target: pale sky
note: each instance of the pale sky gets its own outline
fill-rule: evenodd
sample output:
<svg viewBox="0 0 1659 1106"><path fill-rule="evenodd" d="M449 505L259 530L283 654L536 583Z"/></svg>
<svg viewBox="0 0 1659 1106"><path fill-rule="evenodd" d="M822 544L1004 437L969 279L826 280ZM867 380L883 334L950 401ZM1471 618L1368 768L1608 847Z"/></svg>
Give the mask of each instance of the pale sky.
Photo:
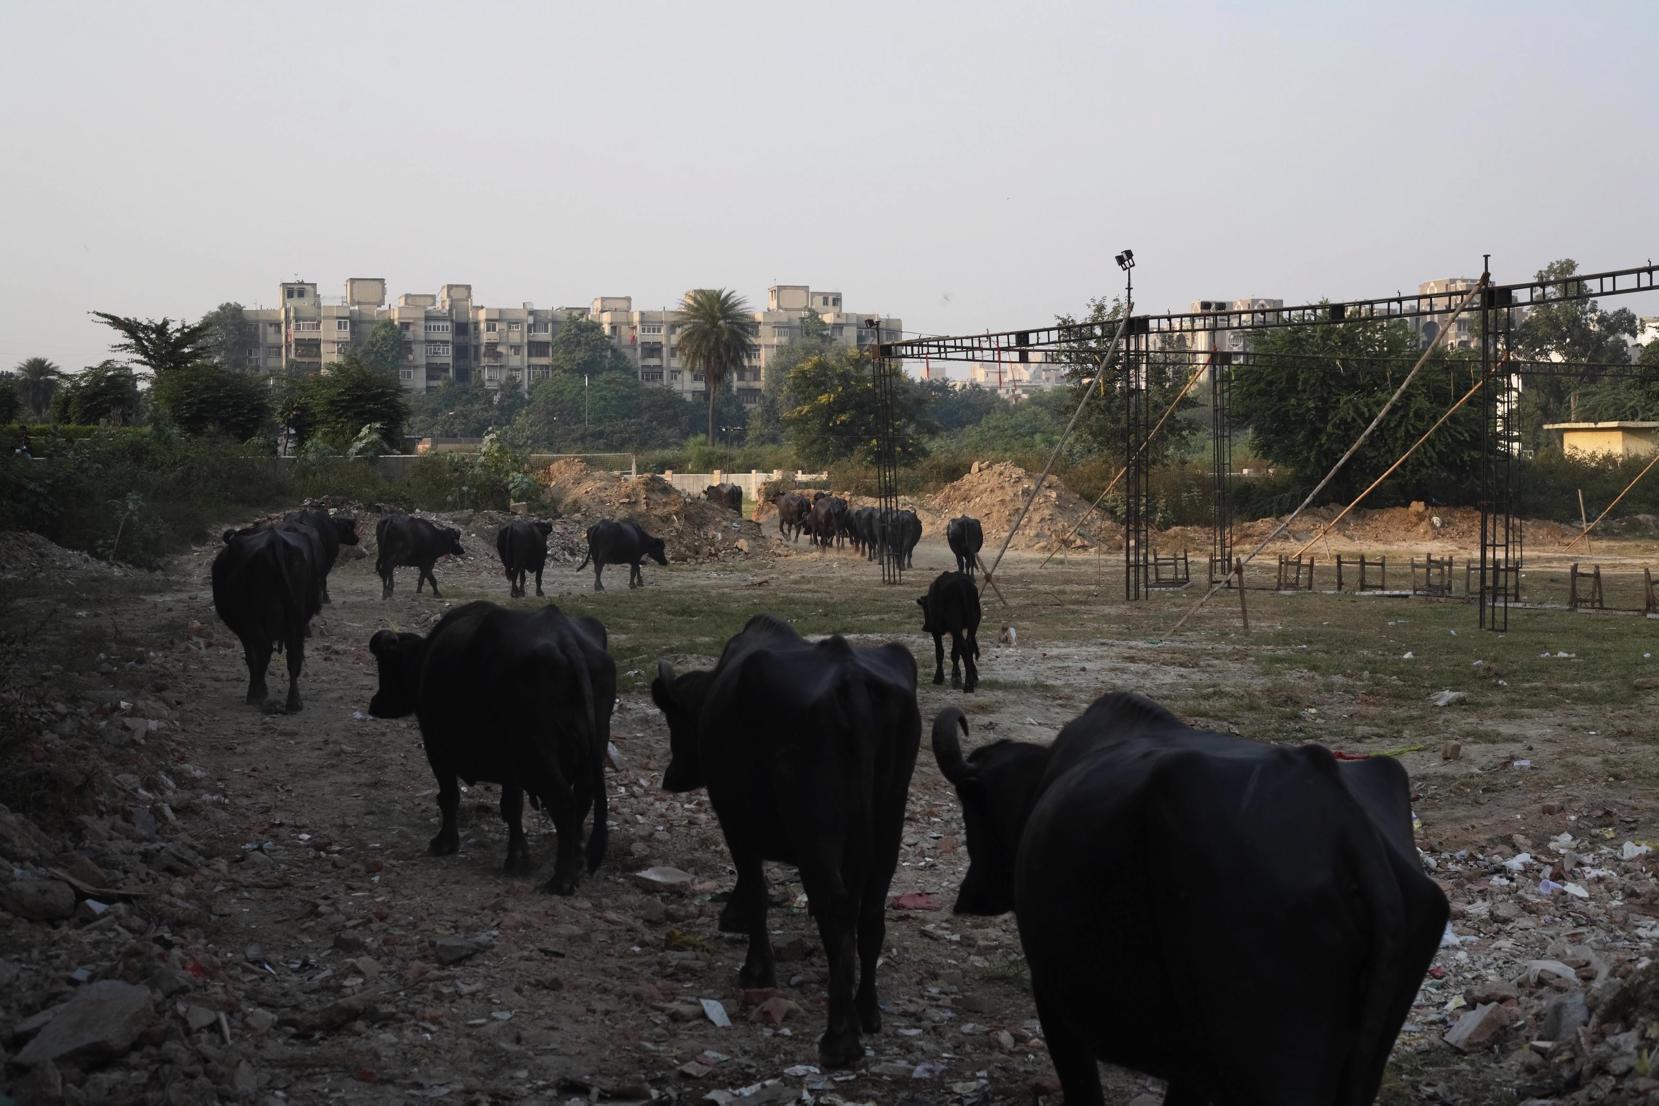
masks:
<svg viewBox="0 0 1659 1106"><path fill-rule="evenodd" d="M636 307L672 306L690 286L734 287L758 307L772 282L843 291L849 310L899 315L910 332L957 333L1040 325L1122 285L1111 255L1133 248L1139 310L1184 309L1193 298L1276 296L1291 302L1384 295L1434 277L1475 274L1490 251L1496 280L1515 280L1564 255L1591 271L1640 264L1659 252L1659 95L1652 83L1659 3L1472 3L656 3L7 3L0 46L8 154L0 185L0 368L39 354L73 370L104 357L110 336L86 311L195 318L225 300L273 305L278 282L298 276L337 296L349 276L385 276L393 295L469 282L481 304L585 305L596 295L633 295ZM1659 313L1650 295L1606 304Z"/></svg>

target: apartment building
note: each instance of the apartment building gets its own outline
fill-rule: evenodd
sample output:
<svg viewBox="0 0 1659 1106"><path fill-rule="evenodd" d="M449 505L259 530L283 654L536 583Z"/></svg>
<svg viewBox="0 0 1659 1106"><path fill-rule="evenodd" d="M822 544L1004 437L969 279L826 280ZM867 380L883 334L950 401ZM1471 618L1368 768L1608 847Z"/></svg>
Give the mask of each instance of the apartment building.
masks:
<svg viewBox="0 0 1659 1106"><path fill-rule="evenodd" d="M420 392L448 380L481 382L485 387L528 387L551 374L552 340L565 321L580 317L596 321L644 382L671 388L696 401L707 394L702 376L681 365L676 349L683 316L674 308L636 310L630 296L600 296L585 307L536 308L530 301L513 308L474 304L470 285L448 283L437 294L405 293L393 306L386 303L386 282L380 278L351 278L344 297L320 297L315 283L297 281L280 284L278 307L246 309L245 315L257 326L260 342L251 364L265 372L315 372L340 359L381 320L395 321L405 337L399 375L406 387ZM804 317L817 315L834 339L852 349L899 339L903 323L896 317L845 312L840 292L816 291L805 285L780 285L769 288L766 308L752 313L756 352L729 383L745 406L759 401L766 368L779 349L800 337Z"/></svg>
<svg viewBox="0 0 1659 1106"><path fill-rule="evenodd" d="M1406 321L1425 346L1436 339L1447 326L1453 326L1453 331L1445 340L1444 345L1449 348L1469 348L1479 344L1478 313L1467 310L1452 323L1453 310L1417 317ZM1479 283L1475 278L1454 277L1425 281L1418 285L1419 294L1455 293L1464 295Z"/></svg>
<svg viewBox="0 0 1659 1106"><path fill-rule="evenodd" d="M1000 397L1015 402L1029 398L1037 393L1066 385L1066 365L1039 359L1021 363L1013 361L969 364L967 380L952 384L975 385L988 389Z"/></svg>

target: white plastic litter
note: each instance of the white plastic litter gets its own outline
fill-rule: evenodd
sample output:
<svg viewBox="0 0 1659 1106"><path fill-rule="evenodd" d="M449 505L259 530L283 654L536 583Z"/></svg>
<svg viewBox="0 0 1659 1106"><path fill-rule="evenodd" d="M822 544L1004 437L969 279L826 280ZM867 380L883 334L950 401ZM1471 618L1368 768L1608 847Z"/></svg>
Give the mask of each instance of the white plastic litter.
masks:
<svg viewBox="0 0 1659 1106"><path fill-rule="evenodd" d="M1409 660L1414 659L1414 653L1411 651L1407 651L1402 657L1403 660Z"/></svg>
<svg viewBox="0 0 1659 1106"><path fill-rule="evenodd" d="M1440 943L1440 948L1459 948L1462 944L1476 942L1479 938L1472 935L1460 936L1455 933L1448 921L1445 927Z"/></svg>
<svg viewBox="0 0 1659 1106"><path fill-rule="evenodd" d="M1568 894L1580 899L1589 899L1589 893L1587 889L1576 883L1569 882L1563 885L1563 890Z"/></svg>
<svg viewBox="0 0 1659 1106"><path fill-rule="evenodd" d="M1520 872L1529 864L1533 863L1533 859L1529 853L1523 852L1503 862L1503 867L1512 871Z"/></svg>
<svg viewBox="0 0 1659 1106"><path fill-rule="evenodd" d="M1648 854L1652 851L1649 846L1631 841L1625 841L1621 849L1621 859L1628 861Z"/></svg>
<svg viewBox="0 0 1659 1106"><path fill-rule="evenodd" d="M732 1023L723 1005L719 1000L704 998L699 1000L705 1014L716 1027L723 1028L731 1027Z"/></svg>

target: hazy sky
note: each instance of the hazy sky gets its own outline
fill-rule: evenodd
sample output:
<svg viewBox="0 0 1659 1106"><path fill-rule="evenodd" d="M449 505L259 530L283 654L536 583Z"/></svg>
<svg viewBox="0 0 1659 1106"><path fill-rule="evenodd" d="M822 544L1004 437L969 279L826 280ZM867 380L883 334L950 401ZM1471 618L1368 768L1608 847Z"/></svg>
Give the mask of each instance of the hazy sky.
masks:
<svg viewBox="0 0 1659 1106"><path fill-rule="evenodd" d="M596 295L633 295L637 307L672 305L689 286L733 286L758 305L774 281L843 291L848 309L901 315L908 331L951 333L1037 325L1122 286L1111 255L1134 248L1139 308L1182 309L1194 298L1266 295L1301 301L1387 294L1436 276L1478 274L1481 252L1492 252L1495 278L1513 281L1564 255L1592 270L1639 264L1659 251L1659 95L1652 83L1659 3L1165 3L607 4L23 2L7 3L0 67L10 141L0 189L0 367L40 354L73 369L103 358L110 335L86 311L195 317L226 300L272 305L278 282L298 276L339 295L348 276L386 276L393 295L465 281L483 304L584 305ZM1659 305L1645 297L1622 304L1653 314Z"/></svg>

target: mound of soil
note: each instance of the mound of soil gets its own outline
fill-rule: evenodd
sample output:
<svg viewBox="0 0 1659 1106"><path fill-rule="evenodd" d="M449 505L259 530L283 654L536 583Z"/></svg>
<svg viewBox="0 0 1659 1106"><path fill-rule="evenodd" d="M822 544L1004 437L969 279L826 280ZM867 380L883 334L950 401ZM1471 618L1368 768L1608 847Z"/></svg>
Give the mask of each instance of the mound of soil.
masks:
<svg viewBox="0 0 1659 1106"><path fill-rule="evenodd" d="M699 561L747 555L764 549L760 525L706 499L687 497L655 473L623 478L590 467L576 459L562 459L549 466L544 477L564 509L549 542L568 543L578 560L585 552L586 526L606 518L635 521L653 536L664 538L670 560Z"/></svg>
<svg viewBox="0 0 1659 1106"><path fill-rule="evenodd" d="M1037 483L1037 476L1007 461L993 463L975 462L969 474L924 499L919 512L928 531L942 535L950 519L963 514L980 520L987 549L994 553L1020 514ZM1076 534L1067 535L1088 512L1089 504L1050 476L1037 493L1036 499L1009 548L1049 553L1062 548L1085 550L1100 544L1122 544L1122 529L1099 512L1091 513Z"/></svg>
<svg viewBox="0 0 1659 1106"><path fill-rule="evenodd" d="M1472 507L1431 507L1421 510L1405 507L1352 510L1322 540L1359 547L1404 543L1438 544L1470 549L1478 548L1480 535L1480 511ZM1525 520L1523 530L1526 547L1543 549L1559 547L1578 534L1579 528L1548 520ZM1315 506L1300 514L1277 542L1301 545L1313 537L1341 510L1337 506ZM1235 528L1235 542L1259 543L1278 527L1284 515L1240 524Z"/></svg>
<svg viewBox="0 0 1659 1106"><path fill-rule="evenodd" d="M91 572L109 575L125 575L125 569L96 560L85 553L61 547L41 535L26 531L0 531L0 578L44 577L64 572Z"/></svg>

